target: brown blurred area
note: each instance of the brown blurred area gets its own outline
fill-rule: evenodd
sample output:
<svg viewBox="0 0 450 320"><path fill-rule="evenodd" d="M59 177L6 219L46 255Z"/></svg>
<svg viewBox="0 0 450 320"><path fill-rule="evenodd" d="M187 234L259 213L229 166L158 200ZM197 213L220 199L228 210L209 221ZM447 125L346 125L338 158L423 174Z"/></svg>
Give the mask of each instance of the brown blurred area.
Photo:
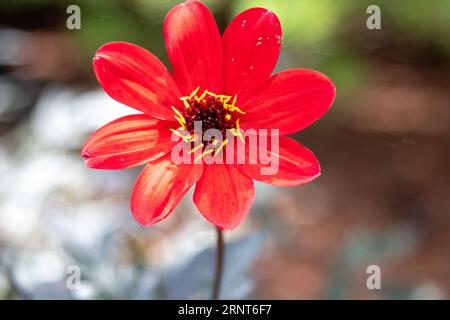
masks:
<svg viewBox="0 0 450 320"><path fill-rule="evenodd" d="M449 268L450 222L450 95L449 60L429 61L425 51L419 59L411 43L400 48L385 46L381 38L377 52L356 46L355 50L365 57L370 77L364 85L360 85L352 94L339 100L339 95L329 115L335 122L330 130L324 130L317 124L297 135L298 140L313 149L322 164L322 176L310 185L286 191L274 207L269 219L280 219L278 232L273 235L276 246L270 248L270 253L257 264L258 286L261 297L274 297L280 299L317 299L323 297L330 285L330 279L336 271L342 297L352 299L409 298L401 288L410 287L422 298L450 298L450 276ZM345 249L344 245L352 234L362 231L381 239L405 227L412 230L413 238L397 239L412 242L402 244L411 249L386 258L368 243L365 250L373 252L359 261L360 267L353 266L357 272L339 267ZM365 268L372 263L381 265L384 291L367 291ZM379 246L397 246L394 240L390 243L386 238L386 243ZM351 241L367 241L364 235Z"/></svg>

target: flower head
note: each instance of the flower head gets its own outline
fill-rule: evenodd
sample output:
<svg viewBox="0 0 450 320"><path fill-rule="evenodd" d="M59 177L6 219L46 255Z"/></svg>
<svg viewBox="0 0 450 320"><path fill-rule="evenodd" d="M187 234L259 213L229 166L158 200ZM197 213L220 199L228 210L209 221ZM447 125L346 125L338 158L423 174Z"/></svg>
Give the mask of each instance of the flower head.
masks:
<svg viewBox="0 0 450 320"><path fill-rule="evenodd" d="M335 97L335 87L327 77L316 71L304 69L292 69L272 75L281 48L282 36L280 22L274 13L262 8L253 8L245 11L234 18L221 37L211 12L201 2L189 0L171 9L164 22L164 35L172 73L152 54L139 46L123 42L113 42L104 45L96 52L93 63L97 79L105 91L114 99L141 112L120 118L107 124L96 131L85 144L81 152L88 167L100 169L120 169L146 164L135 185L131 200L132 213L138 222L147 226L155 224L169 215L194 183L194 203L205 218L221 229L230 230L236 227L249 212L254 198L253 179L279 186L292 186L309 182L320 175L320 166L312 152L297 142L285 136L305 128L323 116L330 107ZM271 174L263 174L262 170L268 167L258 152L263 140L252 140L252 136L262 137L261 131L276 129L279 135L265 134L268 141L276 141L276 148L265 150L269 156L275 156L279 164L277 171ZM228 156L234 149L244 153L249 158L255 157L256 162L206 163L206 157ZM188 163L174 162L173 151L182 142L194 160ZM223 134L222 140L214 136L205 137L209 129ZM248 135L244 135L245 130L254 130ZM248 141L257 141L256 146ZM236 149L236 144L245 147ZM201 129L195 127L200 123Z"/></svg>

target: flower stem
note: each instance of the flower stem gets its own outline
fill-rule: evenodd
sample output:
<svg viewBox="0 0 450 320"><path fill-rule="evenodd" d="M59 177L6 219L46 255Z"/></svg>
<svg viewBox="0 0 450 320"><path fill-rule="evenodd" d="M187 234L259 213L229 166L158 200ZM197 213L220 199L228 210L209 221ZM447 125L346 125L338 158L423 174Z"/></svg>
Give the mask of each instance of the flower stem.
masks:
<svg viewBox="0 0 450 320"><path fill-rule="evenodd" d="M211 300L215 300L219 299L221 287L222 280L223 268L225 248L223 236L223 232L220 228L216 228L217 233L216 252L216 267L215 271L214 284L211 297Z"/></svg>

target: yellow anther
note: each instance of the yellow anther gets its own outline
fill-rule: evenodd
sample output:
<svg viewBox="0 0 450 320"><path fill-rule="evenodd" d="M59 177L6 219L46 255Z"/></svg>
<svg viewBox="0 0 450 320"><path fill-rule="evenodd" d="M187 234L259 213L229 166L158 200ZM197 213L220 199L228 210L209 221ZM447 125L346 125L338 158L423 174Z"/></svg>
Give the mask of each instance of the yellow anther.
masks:
<svg viewBox="0 0 450 320"><path fill-rule="evenodd" d="M179 100L183 101L183 102L187 100L191 100L197 93L200 88L199 86L188 96L184 96L179 98Z"/></svg>
<svg viewBox="0 0 450 320"><path fill-rule="evenodd" d="M184 135L180 132L174 129L170 128L170 131L174 133L175 135L179 136L182 140L186 142L190 142L192 138L193 137L189 134L190 135Z"/></svg>
<svg viewBox="0 0 450 320"><path fill-rule="evenodd" d="M176 135L182 138L184 138L184 135L183 135L178 131L174 129L170 128L170 131L174 133Z"/></svg>
<svg viewBox="0 0 450 320"><path fill-rule="evenodd" d="M215 147L217 145L219 141L216 139L215 138L212 142L212 143Z"/></svg>
<svg viewBox="0 0 450 320"><path fill-rule="evenodd" d="M186 123L183 121L184 120L178 117L179 116L174 115L174 117L178 122L183 129L185 125Z"/></svg>
<svg viewBox="0 0 450 320"><path fill-rule="evenodd" d="M232 96L223 96L223 104L225 105L230 101L231 97Z"/></svg>
<svg viewBox="0 0 450 320"><path fill-rule="evenodd" d="M196 97L196 95L200 88L200 86L199 86L190 94L189 99L192 99L195 95Z"/></svg>
<svg viewBox="0 0 450 320"><path fill-rule="evenodd" d="M233 99L232 106L236 106L235 105L237 99L237 95L236 93Z"/></svg>
<svg viewBox="0 0 450 320"><path fill-rule="evenodd" d="M216 157L228 142L228 139L225 139L221 144L217 150L216 149L214 156L212 157Z"/></svg>
<svg viewBox="0 0 450 320"><path fill-rule="evenodd" d="M239 117L236 121L235 126L236 124L236 129L239 130L240 128L239 121Z"/></svg>
<svg viewBox="0 0 450 320"><path fill-rule="evenodd" d="M180 111L179 111L173 106L171 107L173 111L177 115L173 116L178 122L182 128L184 128L186 124L186 120L183 116Z"/></svg>
<svg viewBox="0 0 450 320"><path fill-rule="evenodd" d="M217 95L215 93L207 91L206 89L204 93L205 93L205 95L213 96L211 97L217 98Z"/></svg>
<svg viewBox="0 0 450 320"><path fill-rule="evenodd" d="M199 99L196 101L203 100L206 96L208 91L206 90L204 90L201 96L197 98Z"/></svg>
<svg viewBox="0 0 450 320"><path fill-rule="evenodd" d="M195 135L190 135L190 141L192 142L196 142L197 141L199 136L194 134Z"/></svg>
<svg viewBox="0 0 450 320"><path fill-rule="evenodd" d="M230 114L226 114L225 119L225 120L229 121L231 119L231 115Z"/></svg>
<svg viewBox="0 0 450 320"><path fill-rule="evenodd" d="M209 154L213 152L214 152L214 148L212 149L210 149L203 152L202 154L198 156L194 159L194 163L198 160L202 158L207 154Z"/></svg>
<svg viewBox="0 0 450 320"><path fill-rule="evenodd" d="M230 130L233 135L238 137L244 144L245 142L245 140L243 136L241 131L238 129L234 128Z"/></svg>
<svg viewBox="0 0 450 320"><path fill-rule="evenodd" d="M176 119L180 121L184 124L186 124L185 118L184 117L179 110L178 110L173 106L171 106L172 109L178 117L178 119L176 116Z"/></svg>
<svg viewBox="0 0 450 320"><path fill-rule="evenodd" d="M234 111L236 111L241 114L245 114L245 112L241 110L241 109L236 106L231 106L229 110L233 112Z"/></svg>
<svg viewBox="0 0 450 320"><path fill-rule="evenodd" d="M197 146L192 149L191 150L189 153L190 154L194 153L199 149L205 146L204 145L202 142L201 144Z"/></svg>
<svg viewBox="0 0 450 320"><path fill-rule="evenodd" d="M186 109L189 109L191 107L187 101L188 100L182 100L184 105Z"/></svg>

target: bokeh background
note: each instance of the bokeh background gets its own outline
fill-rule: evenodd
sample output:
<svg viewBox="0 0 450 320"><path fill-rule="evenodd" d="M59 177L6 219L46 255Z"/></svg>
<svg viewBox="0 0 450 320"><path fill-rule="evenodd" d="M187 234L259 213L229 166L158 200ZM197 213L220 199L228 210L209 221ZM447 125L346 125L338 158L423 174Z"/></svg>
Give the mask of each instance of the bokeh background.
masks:
<svg viewBox="0 0 450 320"><path fill-rule="evenodd" d="M274 10L281 20L284 34L282 51L277 70L295 67L312 68L326 73L337 85L337 98L330 112L320 121L294 136L316 154L322 164L322 176L308 185L281 189L258 183L254 207L245 222L233 232L226 234L227 248L223 298L312 299L446 299L450 297L450 24L450 0L373 1L355 0L205 1L213 11L221 30L241 10L254 6L262 6ZM92 55L100 45L114 40L128 41L144 46L168 64L162 34L162 24L165 14L177 1L137 0L110 1L2 0L0 4L0 299L134 299L205 298L209 296L214 259L215 230L195 210L189 193L174 213L161 224L151 228L142 228L133 220L129 208L129 194L139 170L101 171L86 168L79 153L82 143L100 125L133 111L109 98L96 82L91 66ZM373 264L381 266L382 290L368 290L366 268ZM380 5L382 30L366 29L367 7L371 4ZM81 30L68 30L66 9L72 3L81 7ZM74 269L81 271L81 285L72 290L65 283Z"/></svg>

